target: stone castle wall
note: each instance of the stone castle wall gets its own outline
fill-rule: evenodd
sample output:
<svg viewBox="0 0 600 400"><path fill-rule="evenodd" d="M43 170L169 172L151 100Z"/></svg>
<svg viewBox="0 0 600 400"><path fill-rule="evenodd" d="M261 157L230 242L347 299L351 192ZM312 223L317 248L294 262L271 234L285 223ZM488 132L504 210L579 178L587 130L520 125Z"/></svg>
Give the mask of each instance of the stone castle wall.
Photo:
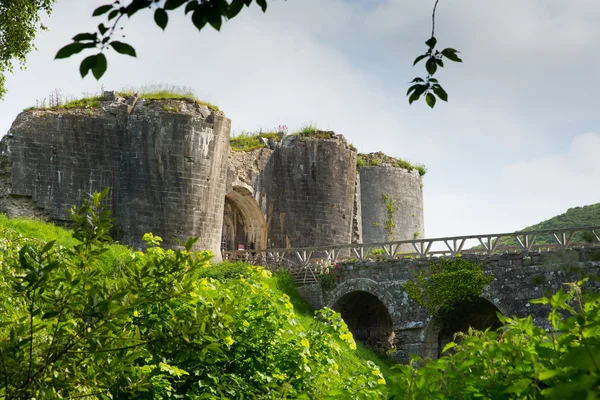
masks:
<svg viewBox="0 0 600 400"><path fill-rule="evenodd" d="M73 110L40 110L21 113L12 126L8 136L3 140L3 162L11 167L10 177L4 179L1 211L13 215L31 216L34 210L54 221L66 221L68 208L81 202L89 194L111 186L109 204L115 218L116 238L129 245L140 248L142 235L149 231L164 238L166 246L175 246L178 240L184 242L191 236L200 236L195 248L212 250L220 258L220 240L225 188L230 121L220 112L212 112L206 107L184 101L170 101L167 108L163 102L147 103L134 99L127 103L120 101L105 101L100 108ZM177 113L169 112L173 107L178 109ZM31 210L20 211L28 206Z"/></svg>
<svg viewBox="0 0 600 400"><path fill-rule="evenodd" d="M142 237L147 231L163 237L166 246L175 246L193 236L200 237L195 248L212 250L220 260L220 250L307 247L413 238L414 232L423 233L421 177L401 169L389 167L364 167L357 173L357 152L343 137L332 132L318 132L318 137L283 136L278 140L265 141L265 147L249 151L234 151L229 147L230 121L222 112L211 110L192 101L178 100L147 101L133 97L127 100L117 97L108 97L98 108L62 110L34 110L21 113L0 143L0 211L12 216L35 216L61 222L68 222L67 210L92 193L110 186L109 205L115 218L114 238L136 248L143 247ZM394 218L396 233L390 237L380 235L387 218L381 193L390 193L399 209ZM370 229L377 224L381 226L376 234Z"/></svg>
<svg viewBox="0 0 600 400"><path fill-rule="evenodd" d="M416 239L424 237L424 224L422 179L416 170L408 171L404 169L390 166L366 166L359 169L360 180L360 200L363 205L362 212L363 243L379 243L383 242ZM407 248L402 251L413 251L413 248Z"/></svg>

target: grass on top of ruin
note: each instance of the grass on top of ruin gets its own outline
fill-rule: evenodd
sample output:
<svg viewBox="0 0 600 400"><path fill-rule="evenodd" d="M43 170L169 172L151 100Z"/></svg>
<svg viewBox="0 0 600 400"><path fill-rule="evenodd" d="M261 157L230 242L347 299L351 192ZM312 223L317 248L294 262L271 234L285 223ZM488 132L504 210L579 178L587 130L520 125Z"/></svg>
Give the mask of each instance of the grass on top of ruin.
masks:
<svg viewBox="0 0 600 400"><path fill-rule="evenodd" d="M416 170L420 176L424 176L427 171L426 167L422 164L413 164L406 160L399 158L395 158L387 155L381 152L367 154L359 153L357 159L357 168L369 166L374 166L387 165L398 168L402 168L411 171Z"/></svg>
<svg viewBox="0 0 600 400"><path fill-rule="evenodd" d="M184 86L165 84L155 84L151 85L145 85L138 87L125 87L117 91L117 94L125 98L130 97L135 94L140 98L151 101L154 100L188 100L207 107L214 111L220 111L217 106L209 102L198 99L193 88ZM60 89L56 89L50 93L50 95L42 100L36 100L36 105L23 110L26 111L38 110L81 109L87 109L100 107L102 101L104 101L104 86L97 93L83 93L81 97L63 95Z"/></svg>
<svg viewBox="0 0 600 400"><path fill-rule="evenodd" d="M166 84L153 84L137 87L125 87L116 92L121 96L128 97L135 95L146 100L190 100L200 105L203 105L214 111L219 111L218 106L206 101L198 99L195 91L193 88L186 86Z"/></svg>
<svg viewBox="0 0 600 400"><path fill-rule="evenodd" d="M264 143L261 139L271 139L277 142L284 136L286 132L280 131L281 127L280 128L267 131L260 131L255 133L243 131L237 136L230 138L230 148L234 151L250 151L265 147Z"/></svg>

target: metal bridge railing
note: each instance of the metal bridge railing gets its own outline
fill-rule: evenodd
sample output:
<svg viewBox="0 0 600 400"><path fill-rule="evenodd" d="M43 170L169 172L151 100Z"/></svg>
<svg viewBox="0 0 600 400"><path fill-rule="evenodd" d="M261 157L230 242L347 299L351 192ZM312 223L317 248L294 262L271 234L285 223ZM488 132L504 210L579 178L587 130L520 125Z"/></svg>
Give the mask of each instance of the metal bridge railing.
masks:
<svg viewBox="0 0 600 400"><path fill-rule="evenodd" d="M299 248L279 248L259 250L222 250L223 259L234 261L240 260L257 265L263 265L272 269L279 268L288 269L298 283L316 282L316 272L313 265L323 261L332 263L354 259L362 261L371 260L411 258L452 257L462 254L473 254L490 255L513 252L524 252L592 246L600 244L600 226L571 228L475 235L406 240L379 243L353 244Z"/></svg>

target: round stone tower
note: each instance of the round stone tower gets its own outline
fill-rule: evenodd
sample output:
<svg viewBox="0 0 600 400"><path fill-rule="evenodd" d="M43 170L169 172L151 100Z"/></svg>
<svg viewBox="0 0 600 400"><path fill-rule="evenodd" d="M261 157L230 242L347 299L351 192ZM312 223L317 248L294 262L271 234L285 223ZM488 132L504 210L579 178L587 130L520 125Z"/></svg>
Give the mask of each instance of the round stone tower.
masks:
<svg viewBox="0 0 600 400"><path fill-rule="evenodd" d="M363 243L376 243L420 238L424 236L423 198L422 187L422 179L417 170L410 171L401 167L387 166L366 166L359 168L360 190L360 196L362 208L362 221ZM400 250L407 251L415 250L410 246L406 246Z"/></svg>
<svg viewBox="0 0 600 400"><path fill-rule="evenodd" d="M146 102L139 100L131 112L119 141L119 147L121 152L118 184L115 192L114 207L117 218L116 225L122 241L136 247L141 244L144 233L151 232L162 237L167 248L184 242L190 237L200 237L194 248L202 250L213 250L216 260L221 260L220 243L227 172L227 160L231 122L221 111L214 111L190 101L180 101L167 100Z"/></svg>
<svg viewBox="0 0 600 400"><path fill-rule="evenodd" d="M261 207L267 216L267 248L279 248L321 246L351 243L356 171L356 151L349 146L343 136L327 132L318 131L314 137L305 137L289 136L284 139L282 145L276 148L258 182L259 189L258 197Z"/></svg>

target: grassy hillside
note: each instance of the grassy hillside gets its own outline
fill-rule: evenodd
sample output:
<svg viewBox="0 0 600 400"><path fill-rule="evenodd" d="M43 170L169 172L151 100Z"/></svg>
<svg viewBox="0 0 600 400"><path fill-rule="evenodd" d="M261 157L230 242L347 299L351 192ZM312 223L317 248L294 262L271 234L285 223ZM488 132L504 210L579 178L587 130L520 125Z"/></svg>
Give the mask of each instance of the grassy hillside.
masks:
<svg viewBox="0 0 600 400"><path fill-rule="evenodd" d="M571 208L564 213L523 229L520 231L536 231L540 230L568 228L592 226L600 226L600 203L586 206ZM545 243L552 244L557 242L553 237L547 235L536 238L536 244L541 244ZM518 246L518 244L513 238L503 238L500 242L500 246ZM587 239L581 234L576 234L573 239L573 242L583 242Z"/></svg>
<svg viewBox="0 0 600 400"><path fill-rule="evenodd" d="M55 240L58 247L71 248L78 243L71 235L71 231L40 220L24 219L12 219L0 214L0 250L14 242L15 235L22 239L37 242L46 242ZM378 388L379 395L372 398L378 398L394 391L393 385L394 375L390 362L357 343L357 349L353 351L345 344L343 340L339 340L340 353L335 356L335 362L339 368L339 382L347 382L357 378L357 371L364 370L367 363L371 361L377 365L386 379L388 385ZM297 322L298 328L297 332L308 332L315 327L314 311L303 299L298 293L293 282L287 273L280 272L264 280L275 297L288 298L293 307L294 318ZM241 293L239 285L240 280L245 281L242 276L250 277L253 273L251 267L242 263L225 263L209 266L203 270L199 277L203 279L211 279L219 283L223 289ZM136 255L132 250L124 246L116 244L107 245L107 251L103 253L100 265L102 269L102 275L115 280L119 279L119 271L129 268ZM246 299L238 299L242 304ZM4 257L0 256L0 265ZM9 261L8 257L3 261Z"/></svg>

